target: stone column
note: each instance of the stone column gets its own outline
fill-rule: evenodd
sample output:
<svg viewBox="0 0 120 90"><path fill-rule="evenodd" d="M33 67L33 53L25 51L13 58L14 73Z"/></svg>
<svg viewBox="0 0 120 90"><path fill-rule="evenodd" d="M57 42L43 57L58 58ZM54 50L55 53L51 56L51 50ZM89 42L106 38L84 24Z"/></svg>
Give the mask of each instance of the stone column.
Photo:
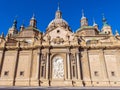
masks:
<svg viewBox="0 0 120 90"><path fill-rule="evenodd" d="M37 68L36 74L36 78L38 81L39 83L40 81L40 64L41 52L41 48L38 49L37 58L37 65L36 70ZM40 86L40 83L39 84Z"/></svg>
<svg viewBox="0 0 120 90"><path fill-rule="evenodd" d="M80 60L79 53L80 55L79 50L76 54L76 59L77 63L76 61L77 69L76 68L77 72L77 77L76 84L74 85L79 86L83 86L81 78L81 69L79 68L81 68L80 64Z"/></svg>
<svg viewBox="0 0 120 90"><path fill-rule="evenodd" d="M31 80L30 85L33 86L39 86L40 84L40 56L41 52L40 54L40 49L39 47L37 51L35 50L36 51L33 50L32 56L33 56L32 60L32 64L31 75ZM35 57L36 57L36 58L35 59Z"/></svg>
<svg viewBox="0 0 120 90"><path fill-rule="evenodd" d="M46 64L46 79L48 79L48 74L49 70L48 72L49 68L48 65L49 67L49 53L47 53L47 57Z"/></svg>
<svg viewBox="0 0 120 90"><path fill-rule="evenodd" d="M51 85L51 81L49 80L50 78L50 54L49 49L46 54L47 54L46 64L45 75L45 80L43 80L43 86L47 86Z"/></svg>
<svg viewBox="0 0 120 90"><path fill-rule="evenodd" d="M91 83L91 78L90 71L90 67L89 62L88 53L87 49L83 49L85 50L83 51L81 56L82 56L81 60L82 68L83 82L83 85L88 86L92 86Z"/></svg>
<svg viewBox="0 0 120 90"><path fill-rule="evenodd" d="M32 72L32 68L33 64L32 66L33 60L33 50L30 50L31 54L31 57L29 63L29 69L28 67L29 73L29 86L31 86L31 80Z"/></svg>
<svg viewBox="0 0 120 90"><path fill-rule="evenodd" d="M77 63L77 77L80 81L81 79L81 74L80 67L80 63L79 52L76 53Z"/></svg>
<svg viewBox="0 0 120 90"><path fill-rule="evenodd" d="M100 55L99 58L101 59L99 59L101 63L101 68L103 75L103 79L101 79L105 82L104 85L107 86L109 85L108 80L108 75L107 70L106 63L104 55L104 53L103 49L101 49L99 55Z"/></svg>
<svg viewBox="0 0 120 90"><path fill-rule="evenodd" d="M119 73L120 69L120 53L119 49L116 53L116 57L118 69L118 75L120 78L120 71Z"/></svg>
<svg viewBox="0 0 120 90"><path fill-rule="evenodd" d="M67 56L67 79L70 80L71 79L71 75L70 66L70 53L68 51Z"/></svg>
<svg viewBox="0 0 120 90"><path fill-rule="evenodd" d="M117 67L117 73L116 71L117 76L116 74L117 78L117 81L115 82L118 82L117 85L120 85L120 81L119 83L120 79L120 50L118 49L115 54L116 54Z"/></svg>
<svg viewBox="0 0 120 90"><path fill-rule="evenodd" d="M36 74L37 72L36 77L38 79L40 79L40 54L42 53L38 52L37 55L37 68L36 66L37 71Z"/></svg>

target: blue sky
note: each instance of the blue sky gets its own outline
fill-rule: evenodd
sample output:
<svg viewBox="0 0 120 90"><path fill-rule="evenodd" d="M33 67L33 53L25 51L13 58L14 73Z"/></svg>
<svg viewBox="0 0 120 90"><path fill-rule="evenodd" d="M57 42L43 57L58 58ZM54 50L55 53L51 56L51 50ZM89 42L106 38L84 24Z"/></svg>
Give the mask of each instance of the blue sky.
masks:
<svg viewBox="0 0 120 90"><path fill-rule="evenodd" d="M102 25L102 13L104 13L105 17L106 17L109 24L111 26L114 34L116 29L120 32L120 0L0 0L0 35L3 31L6 35L8 31L8 29L12 26L14 18L17 16L18 25L18 29L19 29L21 24L24 22L25 26L27 27L29 24L30 19L34 13L37 20L37 26L40 31L45 31L47 27L47 26L52 19L54 19L55 13L57 9L58 1L60 4L60 9L62 12L62 16L69 24L69 25L73 31L75 31L80 27L81 11L83 8L84 10L85 15L88 19L89 25L93 25L93 19L94 17L96 22L99 26L99 29L101 29Z"/></svg>

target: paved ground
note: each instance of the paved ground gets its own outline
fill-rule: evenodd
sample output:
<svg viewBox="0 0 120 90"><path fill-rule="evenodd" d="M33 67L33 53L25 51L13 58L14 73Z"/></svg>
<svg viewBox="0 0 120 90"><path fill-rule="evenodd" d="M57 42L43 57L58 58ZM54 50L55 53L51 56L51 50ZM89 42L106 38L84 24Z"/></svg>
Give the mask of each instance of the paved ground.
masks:
<svg viewBox="0 0 120 90"><path fill-rule="evenodd" d="M0 90L120 90L120 87L0 87Z"/></svg>

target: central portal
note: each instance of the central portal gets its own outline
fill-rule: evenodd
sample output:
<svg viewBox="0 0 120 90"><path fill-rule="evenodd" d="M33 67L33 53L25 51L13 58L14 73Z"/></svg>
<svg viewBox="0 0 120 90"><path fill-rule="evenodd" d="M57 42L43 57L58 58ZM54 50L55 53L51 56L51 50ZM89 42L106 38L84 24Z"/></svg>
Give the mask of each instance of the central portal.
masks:
<svg viewBox="0 0 120 90"><path fill-rule="evenodd" d="M63 58L59 57L61 56L57 56L53 58L53 66L52 64L53 68L52 71L52 75L53 79L64 79L64 63Z"/></svg>

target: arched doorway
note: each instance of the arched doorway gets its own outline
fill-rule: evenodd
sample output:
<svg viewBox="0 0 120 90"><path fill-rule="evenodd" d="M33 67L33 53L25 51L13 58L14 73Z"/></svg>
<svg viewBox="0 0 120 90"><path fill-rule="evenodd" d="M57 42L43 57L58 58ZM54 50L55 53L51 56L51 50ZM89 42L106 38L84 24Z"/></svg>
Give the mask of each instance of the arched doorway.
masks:
<svg viewBox="0 0 120 90"><path fill-rule="evenodd" d="M56 56L53 58L52 65L52 79L64 79L64 62L63 58L60 57L60 56Z"/></svg>

